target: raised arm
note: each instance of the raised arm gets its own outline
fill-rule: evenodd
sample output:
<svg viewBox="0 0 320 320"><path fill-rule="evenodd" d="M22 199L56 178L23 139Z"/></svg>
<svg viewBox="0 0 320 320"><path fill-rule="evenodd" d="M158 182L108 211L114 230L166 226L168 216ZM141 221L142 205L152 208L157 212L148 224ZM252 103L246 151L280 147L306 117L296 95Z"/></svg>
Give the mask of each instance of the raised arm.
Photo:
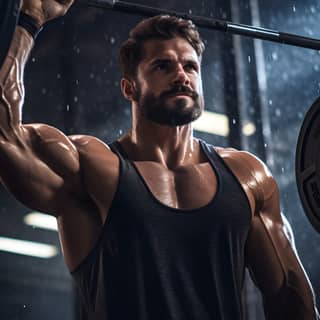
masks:
<svg viewBox="0 0 320 320"><path fill-rule="evenodd" d="M255 187L253 190L256 205L251 227L248 237L246 247L246 261L251 275L254 281L262 293L264 305L265 315L267 320L283 320L287 319L296 320L312 320L317 319L314 297L310 283L304 270L300 262L295 248L293 236L291 228L286 219L280 214L279 195L278 188L275 181L264 164L248 153L242 153L241 157L248 164L251 169Z"/></svg>
<svg viewBox="0 0 320 320"><path fill-rule="evenodd" d="M61 198L68 192L68 188L74 188L77 184L79 167L78 152L69 139L56 129L45 125L23 125L21 121L22 106L24 99L24 93L23 76L24 68L34 41L31 35L23 28L17 25L11 46L0 72L0 178L4 185L23 203L30 207L55 214L57 203L61 202ZM21 10L33 17L39 27L47 21L65 13L71 4L72 0L65 1L43 0L23 0Z"/></svg>

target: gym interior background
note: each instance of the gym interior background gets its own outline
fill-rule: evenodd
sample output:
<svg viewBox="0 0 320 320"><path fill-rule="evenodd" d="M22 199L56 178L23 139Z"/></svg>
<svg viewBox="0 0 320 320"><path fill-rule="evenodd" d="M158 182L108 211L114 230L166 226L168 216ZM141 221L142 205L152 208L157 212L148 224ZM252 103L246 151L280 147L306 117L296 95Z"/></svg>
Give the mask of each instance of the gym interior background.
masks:
<svg viewBox="0 0 320 320"><path fill-rule="evenodd" d="M298 251L318 299L320 294L320 238L308 222L299 200L295 180L295 152L298 133L306 112L320 93L320 55L318 51L230 35L217 31L200 29L206 45L202 69L207 113L201 122L196 123L195 135L213 144L244 149L254 153L266 162L277 180L281 193L281 207L292 226ZM44 122L57 127L68 134L78 133L95 135L106 142L111 142L126 131L130 124L130 106L121 96L119 85L120 76L117 57L119 46L126 39L128 32L142 17L89 7L73 7L67 16L47 24L39 36L25 72L26 95L24 110L24 122ZM32 248L26 249L25 255L8 252L3 247L0 252L0 320L78 319L78 300L71 278L63 262L55 224L45 220L42 225L36 213L18 203L1 187L0 192L0 244L8 244L8 238L50 245L44 253L48 258L32 256ZM301 1L223 0L184 1L168 0L165 8L220 19L319 38L320 3L310 0ZM263 319L260 296L251 281L247 279L244 296L247 319ZM161 7L164 3L158 0L140 0L134 2L147 5ZM23 243L13 243L14 250L23 250Z"/></svg>

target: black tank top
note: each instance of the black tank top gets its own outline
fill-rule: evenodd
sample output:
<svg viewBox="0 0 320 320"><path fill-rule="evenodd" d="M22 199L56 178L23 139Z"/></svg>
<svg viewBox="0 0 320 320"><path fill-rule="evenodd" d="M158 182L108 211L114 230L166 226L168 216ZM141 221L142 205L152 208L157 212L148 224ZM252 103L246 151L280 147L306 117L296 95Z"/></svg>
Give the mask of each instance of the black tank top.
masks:
<svg viewBox="0 0 320 320"><path fill-rule="evenodd" d="M175 209L160 203L152 194L132 161L127 159L119 143L112 143L111 148L120 158L120 175L117 189L106 221L95 247L80 265L72 274L79 288L82 307L82 320L242 320L241 290L244 276L244 248L251 218L249 202L240 184L212 146L200 141L201 146L217 176L218 188L214 198L204 207L189 210Z"/></svg>

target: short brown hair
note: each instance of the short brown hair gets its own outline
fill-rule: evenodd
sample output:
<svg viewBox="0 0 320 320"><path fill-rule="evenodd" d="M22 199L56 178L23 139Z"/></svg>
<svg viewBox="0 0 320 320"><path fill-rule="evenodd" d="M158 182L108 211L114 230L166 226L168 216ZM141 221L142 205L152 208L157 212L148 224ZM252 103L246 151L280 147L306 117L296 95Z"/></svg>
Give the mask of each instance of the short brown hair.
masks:
<svg viewBox="0 0 320 320"><path fill-rule="evenodd" d="M134 79L136 75L138 65L143 58L143 43L148 40L155 39L166 40L178 37L186 39L195 50L200 60L205 47L197 29L191 20L187 20L173 16L165 15L159 15L154 17L144 20L134 27L130 32L129 37L122 45L120 49L120 66L123 77Z"/></svg>

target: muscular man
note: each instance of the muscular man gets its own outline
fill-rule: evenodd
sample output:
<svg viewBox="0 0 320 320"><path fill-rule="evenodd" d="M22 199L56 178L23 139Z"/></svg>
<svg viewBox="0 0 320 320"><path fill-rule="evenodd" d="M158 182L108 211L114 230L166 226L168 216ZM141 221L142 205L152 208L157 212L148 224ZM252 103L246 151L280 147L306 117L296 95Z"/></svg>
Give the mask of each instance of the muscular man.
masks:
<svg viewBox="0 0 320 320"><path fill-rule="evenodd" d="M201 58L204 47L198 32L190 21L167 16L160 16L140 22L131 32L129 38L121 48L120 57L122 72L121 88L124 96L132 104L132 128L125 136L109 146L91 136L66 136L55 128L42 124L21 124L21 109L24 99L23 70L34 41L29 32L21 26L17 26L11 47L0 73L0 176L3 183L20 201L31 208L57 216L61 243L65 261L79 288L83 307L83 319L96 320L165 320L221 320L242 319L241 293L245 267L249 270L263 297L266 319L271 320L307 320L316 319L316 311L311 287L296 254L289 226L285 224L280 214L278 190L275 181L263 163L247 152L214 147L193 137L191 122L200 116L204 106L201 75ZM72 0L23 0L21 11L31 16L38 28L49 20L65 13L71 4Z"/></svg>

